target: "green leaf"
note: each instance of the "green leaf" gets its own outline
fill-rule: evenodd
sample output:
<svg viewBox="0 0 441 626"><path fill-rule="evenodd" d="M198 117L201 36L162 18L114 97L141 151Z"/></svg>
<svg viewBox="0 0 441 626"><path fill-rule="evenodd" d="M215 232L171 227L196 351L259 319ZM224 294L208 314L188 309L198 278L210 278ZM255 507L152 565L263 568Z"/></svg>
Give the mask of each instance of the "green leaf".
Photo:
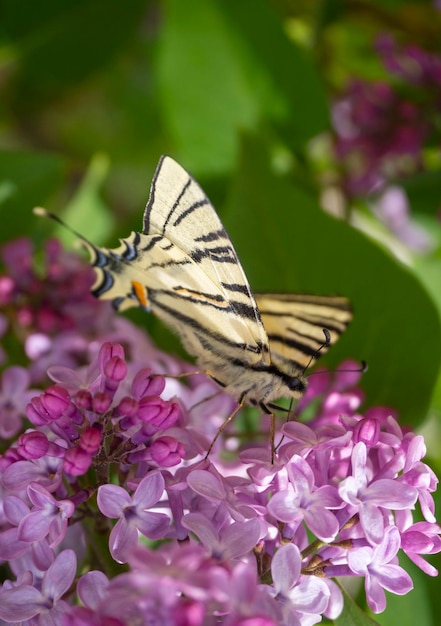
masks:
<svg viewBox="0 0 441 626"><path fill-rule="evenodd" d="M441 259L428 255L426 255L416 259L415 270L420 280L430 293L437 308L439 316L441 317L441 286L440 282L441 270ZM441 372L440 370L432 398L432 407L436 409L441 413Z"/></svg>
<svg viewBox="0 0 441 626"><path fill-rule="evenodd" d="M2 217L2 226L0 236L0 241L3 242L15 237L29 233L35 223L31 213L34 206L45 204L51 194L56 190L62 179L63 163L61 158L43 153L0 151L0 180L1 188L0 213Z"/></svg>
<svg viewBox="0 0 441 626"><path fill-rule="evenodd" d="M285 35L282 22L268 2L252 0L223 0L221 6L231 21L240 31L241 37L246 40L256 60L264 71L270 75L285 104L283 112L277 116L268 112L279 128L284 141L294 150L304 146L306 142L328 128L328 106L323 84L311 57L293 41L289 40Z"/></svg>
<svg viewBox="0 0 441 626"><path fill-rule="evenodd" d="M441 201L441 192L440 171L425 171L414 175L403 181L402 185L407 193L412 210L434 215L438 214Z"/></svg>
<svg viewBox="0 0 441 626"><path fill-rule="evenodd" d="M157 69L159 86L163 104L162 111L164 122L176 148L178 159L194 172L227 171L237 155L237 127L253 128L257 122L259 107L257 99L253 94L249 79L245 75L243 69L245 51L240 46L225 19L216 0L194 0L190 7L179 0L165 0L165 27L162 32Z"/></svg>
<svg viewBox="0 0 441 626"><path fill-rule="evenodd" d="M312 62L306 56L284 33L282 21L264 0L193 0L190 8L180 0L165 0L165 25L161 35L157 65L158 83L162 101L161 109L164 122L175 149L175 156L197 175L229 172L236 162L239 149L239 130L254 130L269 123L277 125L282 133L284 141L297 148L327 126L327 112L323 90Z"/></svg>
<svg viewBox="0 0 441 626"><path fill-rule="evenodd" d="M341 587L344 597L344 609L341 615L335 620L332 622L337 626L374 626L379 624L368 615L356 604L343 587Z"/></svg>
<svg viewBox="0 0 441 626"><path fill-rule="evenodd" d="M2 5L2 29L17 50L19 69L17 100L21 107L32 107L33 113L37 103L54 96L59 97L64 90L111 62L117 52L130 41L133 31L139 25L139 19L149 4L148 0L136 0L126 3L115 0L95 0L91 2L84 0L70 0L66 1L50 0L37 4L31 0L22 0L19 4L13 0L3 0Z"/></svg>
<svg viewBox="0 0 441 626"><path fill-rule="evenodd" d="M278 177L271 171L265 150L258 142L248 140L244 146L241 163L230 197L226 221L253 289L272 291L293 291L320 294L347 295L353 304L354 320L349 329L329 354L329 362L334 365L343 358L365 359L370 366L361 383L367 394L368 405L379 404L397 408L403 421L418 424L425 416L439 369L441 350L441 334L439 316L430 297L412 273L376 244L354 229L323 212L313 199L285 178Z"/></svg>
<svg viewBox="0 0 441 626"><path fill-rule="evenodd" d="M99 245L105 242L108 236L113 232L114 224L114 217L100 195L100 191L109 170L109 159L105 154L99 153L94 156L86 173L74 196L65 207L62 213L62 217L70 227L83 234L95 244ZM61 227L57 227L55 234L63 240L71 241L71 236Z"/></svg>

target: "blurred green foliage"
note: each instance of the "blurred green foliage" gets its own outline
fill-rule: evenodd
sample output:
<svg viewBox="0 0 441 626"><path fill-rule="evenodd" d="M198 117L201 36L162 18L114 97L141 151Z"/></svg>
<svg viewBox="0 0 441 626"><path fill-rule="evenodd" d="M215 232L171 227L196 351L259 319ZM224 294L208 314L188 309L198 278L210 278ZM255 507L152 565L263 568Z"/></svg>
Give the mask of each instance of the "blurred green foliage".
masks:
<svg viewBox="0 0 441 626"><path fill-rule="evenodd" d="M438 212L441 198L440 159L429 159L432 166L400 182L409 194L414 216L422 215L427 228L436 234L436 245L430 254L404 265L385 243L322 211L320 204L329 161L325 143L316 144L316 137L330 137L331 103L352 76L384 81L386 73L372 49L373 36L384 29L441 53L441 16L432 2L324 0L317 2L286 0L133 0L125 4L116 0L20 0L0 0L0 208L2 219L0 242L28 234L40 243L53 227L32 217L32 206L42 205L65 216L69 223L99 244L115 245L117 237L139 228L150 181L160 154L169 153L194 174L222 215L254 290L296 291L348 295L354 307L354 323L327 360L335 367L342 358L367 359L370 368L363 380L367 405L382 404L397 408L404 423L419 426L431 419L431 432L439 433L441 394L439 371L441 352L441 277ZM429 592L410 595L404 606L411 623L434 624L441 600L431 584ZM344 615L337 623L368 623ZM368 202L359 201L355 210L367 215ZM381 623L398 623L389 612ZM346 217L355 209L347 203ZM425 587L423 575L416 584ZM395 599L395 611L403 599Z"/></svg>

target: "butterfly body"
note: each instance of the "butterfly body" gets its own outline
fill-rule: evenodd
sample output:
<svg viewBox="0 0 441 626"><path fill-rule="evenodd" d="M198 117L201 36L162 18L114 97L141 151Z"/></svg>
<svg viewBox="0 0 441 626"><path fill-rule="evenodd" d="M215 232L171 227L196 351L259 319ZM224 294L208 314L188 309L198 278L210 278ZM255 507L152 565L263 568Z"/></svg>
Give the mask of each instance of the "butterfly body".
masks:
<svg viewBox="0 0 441 626"><path fill-rule="evenodd" d="M179 336L187 352L195 357L199 367L241 402L263 406L281 397L300 397L306 388L305 369L311 361L336 341L352 318L349 303L345 298L308 296L289 294L253 294L232 243L214 208L197 182L174 160L166 156L160 159L151 187L150 195L144 214L142 233L132 232L117 249L109 250L95 246L83 238L96 272L96 281L92 289L97 297L112 300L116 309L123 310L133 306L141 306L156 315ZM329 332L329 341L325 341L324 328Z"/></svg>

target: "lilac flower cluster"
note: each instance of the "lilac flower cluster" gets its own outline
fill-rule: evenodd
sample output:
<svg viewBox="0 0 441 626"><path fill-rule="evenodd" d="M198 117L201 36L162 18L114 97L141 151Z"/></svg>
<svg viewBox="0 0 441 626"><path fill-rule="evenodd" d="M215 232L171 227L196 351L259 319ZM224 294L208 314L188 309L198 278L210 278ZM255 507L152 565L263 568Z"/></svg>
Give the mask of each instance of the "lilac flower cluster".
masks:
<svg viewBox="0 0 441 626"><path fill-rule="evenodd" d="M396 82L376 81L371 82L361 79L355 79L351 81L342 97L334 107L335 153L342 167L344 188L349 197L365 195L377 191L384 186L423 168L422 154L425 143L438 131L441 106L441 56L426 51L416 45L399 46L389 34L382 34L376 41L375 48L385 69L393 76Z"/></svg>
<svg viewBox="0 0 441 626"><path fill-rule="evenodd" d="M354 78L349 84L343 98L335 105L333 116L336 133L335 138L335 154L344 169L344 190L350 197L363 195L377 190L388 180L395 180L421 167L421 153L424 143L428 136L427 124L418 106L410 100L402 98L390 84L384 81L369 82Z"/></svg>
<svg viewBox="0 0 441 626"><path fill-rule="evenodd" d="M7 624L85 626L128 626L132 624L199 626L268 626L317 623L324 616L334 620L343 610L343 596L334 578L357 577L365 586L367 603L375 613L385 610L385 590L404 595L413 587L411 577L397 562L401 551L431 577L438 573L423 557L441 551L440 527L436 523L432 494L438 481L424 461L424 438L401 430L392 411L377 406L360 413L363 397L358 372L322 373L311 377L307 392L297 406L298 420L285 422L273 464L269 446L238 448L225 456L220 439L208 459L204 455L216 428L235 406L225 394L215 395L217 387L201 375L179 380L184 365L153 348L142 332L125 323L125 345L109 339L119 334L110 325L92 340L96 346L86 363L52 365L48 372L52 382L14 409L22 428L4 446L0 461L0 558L9 575L0 588L0 620ZM315 417L306 424L302 418L313 413ZM58 298L52 293L56 318ZM19 375L16 383L27 390ZM78 335L88 332L79 326Z"/></svg>

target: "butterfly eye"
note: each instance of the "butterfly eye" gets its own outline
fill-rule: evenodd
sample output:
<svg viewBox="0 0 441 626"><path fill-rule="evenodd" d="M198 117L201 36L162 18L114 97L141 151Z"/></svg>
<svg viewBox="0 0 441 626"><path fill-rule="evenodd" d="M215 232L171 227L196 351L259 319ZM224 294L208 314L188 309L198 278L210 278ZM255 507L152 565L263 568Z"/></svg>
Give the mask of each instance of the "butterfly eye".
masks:
<svg viewBox="0 0 441 626"><path fill-rule="evenodd" d="M305 383L301 378L295 376L287 379L287 387L292 391L297 392L301 394L305 391L306 387Z"/></svg>

